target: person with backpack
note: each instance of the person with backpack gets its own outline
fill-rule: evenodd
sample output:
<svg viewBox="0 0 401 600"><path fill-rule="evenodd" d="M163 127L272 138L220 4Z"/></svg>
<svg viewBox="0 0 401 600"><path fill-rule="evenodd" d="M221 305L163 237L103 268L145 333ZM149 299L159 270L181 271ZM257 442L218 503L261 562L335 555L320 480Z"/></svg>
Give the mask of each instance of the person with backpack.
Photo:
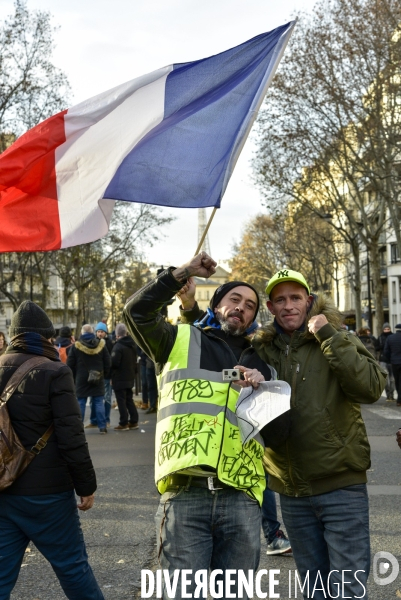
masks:
<svg viewBox="0 0 401 600"><path fill-rule="evenodd" d="M6 351L0 360L0 468L0 600L8 600L17 580L26 548L31 540L50 563L57 576L67 598L74 600L105 600L89 564L77 509L85 511L93 506L96 487L96 478L85 437L71 370L61 362L57 350L49 340L55 335L53 324L43 310L31 301L24 301L12 317L9 335L11 339ZM22 474L14 459L22 452L29 456L32 448L34 453ZM75 492L81 498L77 506ZM9 433L6 441L4 434L5 428ZM13 482L10 472L17 476ZM12 444L12 451L7 447Z"/></svg>
<svg viewBox="0 0 401 600"><path fill-rule="evenodd" d="M90 397L95 408L97 425L100 433L107 434L107 429L104 404L104 396L105 392L104 379L109 377L111 362L110 355L108 351L104 340L96 337L90 324L84 324L81 330L81 336L72 347L67 358L67 364L72 370L74 377L78 402L81 408L82 421L84 421L87 398Z"/></svg>
<svg viewBox="0 0 401 600"><path fill-rule="evenodd" d="M56 339L54 344L58 351L59 355L61 361L66 364L69 351L71 347L75 341L72 335L71 329L67 326L63 326L60 330L59 335Z"/></svg>

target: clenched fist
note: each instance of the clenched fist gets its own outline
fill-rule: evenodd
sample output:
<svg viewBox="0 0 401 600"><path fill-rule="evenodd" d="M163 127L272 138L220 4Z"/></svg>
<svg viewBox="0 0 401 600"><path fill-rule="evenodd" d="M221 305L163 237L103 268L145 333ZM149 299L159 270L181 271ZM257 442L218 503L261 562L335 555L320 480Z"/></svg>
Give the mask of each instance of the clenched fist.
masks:
<svg viewBox="0 0 401 600"><path fill-rule="evenodd" d="M310 332L314 334L325 325L329 322L328 321L327 319L322 313L311 318L308 323L308 328Z"/></svg>
<svg viewBox="0 0 401 600"><path fill-rule="evenodd" d="M179 281L186 282L191 276L197 276L205 278L208 278L215 273L217 264L206 252L202 252L180 267L172 271L172 275Z"/></svg>

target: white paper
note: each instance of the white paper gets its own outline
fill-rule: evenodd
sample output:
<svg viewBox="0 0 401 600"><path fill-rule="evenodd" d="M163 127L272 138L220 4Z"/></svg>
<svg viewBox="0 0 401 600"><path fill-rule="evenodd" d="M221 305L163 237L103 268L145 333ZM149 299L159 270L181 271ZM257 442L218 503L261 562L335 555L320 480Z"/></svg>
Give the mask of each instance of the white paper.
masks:
<svg viewBox="0 0 401 600"><path fill-rule="evenodd" d="M280 380L272 381L262 382L257 390L252 387L243 388L240 393L236 406L236 414L241 435L242 443L244 444L254 437L266 425L290 409L291 386L286 382Z"/></svg>

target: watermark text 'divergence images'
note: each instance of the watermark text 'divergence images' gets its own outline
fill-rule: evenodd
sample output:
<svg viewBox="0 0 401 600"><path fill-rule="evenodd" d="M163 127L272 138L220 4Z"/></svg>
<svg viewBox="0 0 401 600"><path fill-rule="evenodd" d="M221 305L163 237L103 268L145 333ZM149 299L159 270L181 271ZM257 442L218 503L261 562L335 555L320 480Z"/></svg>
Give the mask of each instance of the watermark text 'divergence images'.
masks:
<svg viewBox="0 0 401 600"><path fill-rule="evenodd" d="M150 598L155 594L156 598L162 598L162 589L164 585L168 597L172 598L176 597L177 589L181 589L180 598L205 598L209 595L213 598L255 598L268 599L280 598L280 594L277 589L280 583L280 569L261 569L255 573L251 570L245 572L241 570L223 570L217 569L212 571L204 570L193 571L189 569L181 570L176 569L170 579L168 570L158 570L154 572L147 570L141 570L141 598ZM331 571L325 581L318 570L312 579L308 571L303 583L297 571L288 570L288 598L302 598L304 592L312 599L317 592L326 591L328 598L366 598L366 588L357 576L364 571L344 570L340 572L336 570ZM345 595L345 588L352 578L360 585L360 594L352 596Z"/></svg>

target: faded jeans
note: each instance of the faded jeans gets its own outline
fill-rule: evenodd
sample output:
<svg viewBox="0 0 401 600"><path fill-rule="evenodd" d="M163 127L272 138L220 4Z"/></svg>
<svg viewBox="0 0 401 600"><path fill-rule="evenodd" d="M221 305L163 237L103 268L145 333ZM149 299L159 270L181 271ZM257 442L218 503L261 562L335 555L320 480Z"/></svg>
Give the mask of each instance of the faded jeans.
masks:
<svg viewBox="0 0 401 600"><path fill-rule="evenodd" d="M298 571L303 582L309 572L309 594L305 585L303 599L314 598L314 600L323 600L330 597L327 588L327 582L330 571L335 571L330 576L329 590L334 598L359 597L367 600L366 584L370 568L369 505L366 484L358 484L315 496L295 497L280 495L282 516L286 527ZM327 592L316 590L312 596L314 584L319 575L318 570ZM346 571L344 575L344 595L342 595L342 571ZM323 587L319 579L316 588ZM357 577L353 575L359 570Z"/></svg>
<svg viewBox="0 0 401 600"><path fill-rule="evenodd" d="M104 403L104 396L92 396L92 405L94 408L96 416L96 423L100 429L106 429L106 423ZM87 398L78 397L78 402L80 406L81 411L82 421L84 422L86 406Z"/></svg>
<svg viewBox="0 0 401 600"><path fill-rule="evenodd" d="M37 548L50 563L68 599L73 600L105 600L89 564L76 503L74 491L68 491L55 494L20 496L0 493L0 600L8 600L17 580L29 541L32 540ZM39 591L31 591L29 598L43 597ZM52 591L48 589L47 599L53 597ZM24 597L28 598L28 591L26 588Z"/></svg>
<svg viewBox="0 0 401 600"><path fill-rule="evenodd" d="M392 397L395 389L395 385L393 373L391 364L384 362L379 362L380 366L384 368L387 372L387 377L385 389L387 398L388 398Z"/></svg>
<svg viewBox="0 0 401 600"><path fill-rule="evenodd" d="M280 524L277 519L277 510L275 493L270 489L268 487L268 478L266 475L266 487L263 494L263 501L261 509L262 517L262 527L267 544L271 544L276 536L280 528Z"/></svg>
<svg viewBox="0 0 401 600"><path fill-rule="evenodd" d="M187 491L183 486L176 491L163 493L155 519L161 569L168 569L172 581L174 569L191 569L193 573L198 570L232 569L237 570L242 569L246 574L249 569L256 571L260 556L260 530L261 516L259 503L251 498L246 493L232 489L224 489L213 492L206 489L190 487ZM177 600L181 598L181 588L179 583L175 596ZM193 585L187 587L187 592L193 594L196 586L192 580ZM231 592L237 597L237 584L230 586ZM167 600L168 596L163 582L163 599Z"/></svg>
<svg viewBox="0 0 401 600"><path fill-rule="evenodd" d="M110 423L110 417L112 398L112 388L110 379L104 379L105 392L104 399L104 404L105 416L107 423ZM93 425L97 425L96 414L96 409L94 404L91 399L90 423Z"/></svg>

